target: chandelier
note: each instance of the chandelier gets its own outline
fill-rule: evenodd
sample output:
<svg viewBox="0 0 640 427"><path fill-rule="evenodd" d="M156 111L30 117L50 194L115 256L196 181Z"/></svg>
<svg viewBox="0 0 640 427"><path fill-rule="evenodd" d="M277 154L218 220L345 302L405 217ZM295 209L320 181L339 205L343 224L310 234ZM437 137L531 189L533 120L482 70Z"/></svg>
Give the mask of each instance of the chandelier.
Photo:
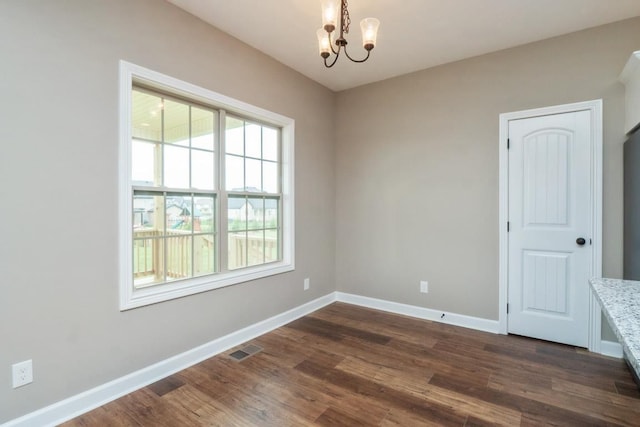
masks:
<svg viewBox="0 0 640 427"><path fill-rule="evenodd" d="M351 22L348 10L347 0L322 0L322 10L323 28L319 29L317 33L320 54L324 61L324 65L330 69L337 61L342 51L344 51L345 56L352 61L358 63L365 62L369 57L371 51L375 46L378 28L380 23L378 19L372 18L365 18L360 23L362 34L363 46L366 51L366 56L362 59L355 59L351 57L347 51L347 41L344 36L349 33L349 27ZM339 27L339 36L334 40L331 38L337 36L333 32ZM335 55L332 61L326 61L333 54Z"/></svg>

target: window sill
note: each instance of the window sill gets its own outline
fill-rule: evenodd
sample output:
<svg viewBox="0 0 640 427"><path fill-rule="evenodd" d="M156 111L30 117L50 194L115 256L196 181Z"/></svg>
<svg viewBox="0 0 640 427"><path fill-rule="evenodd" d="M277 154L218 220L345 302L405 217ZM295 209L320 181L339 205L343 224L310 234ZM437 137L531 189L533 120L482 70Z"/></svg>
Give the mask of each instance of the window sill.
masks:
<svg viewBox="0 0 640 427"><path fill-rule="evenodd" d="M120 310L122 311L170 300L224 287L267 277L288 272L295 270L294 263L278 262L229 272L175 281L168 283L134 289L122 296L120 303Z"/></svg>

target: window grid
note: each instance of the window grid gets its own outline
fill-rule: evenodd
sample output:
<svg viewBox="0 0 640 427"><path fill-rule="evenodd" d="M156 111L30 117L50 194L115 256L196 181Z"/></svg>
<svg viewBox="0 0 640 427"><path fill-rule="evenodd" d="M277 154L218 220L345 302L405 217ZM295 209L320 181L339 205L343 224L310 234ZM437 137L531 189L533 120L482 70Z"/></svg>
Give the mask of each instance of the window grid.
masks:
<svg viewBox="0 0 640 427"><path fill-rule="evenodd" d="M232 240L237 240L235 236L244 235L243 243L240 244L241 253L236 252L240 249L232 244L228 246L229 255L228 268L231 270L254 265L280 261L281 245L281 226L280 217L281 207L280 196L263 196L255 193L247 194L235 193L229 196L230 206L240 205L243 222L239 223L235 220L230 220L228 232ZM257 215L251 216L257 210ZM259 252L252 254L251 250ZM237 262L239 257L242 262ZM250 262L257 259L258 262Z"/></svg>
<svg viewBox="0 0 640 427"><path fill-rule="evenodd" d="M218 236L216 216L216 197L210 194L157 191L146 191L135 190L134 195L134 207L136 198L150 197L154 199L154 207L158 217L153 217L153 222L158 231L159 235L148 236L144 233L154 233L150 230L141 229L142 237L134 237L133 263L134 267L133 275L135 285L139 287L154 285L188 277L194 277L214 273L217 269L216 247L218 240ZM179 241L190 241L187 254L182 254L181 259L187 264L176 267L170 252L177 244L172 242ZM142 261L146 264L150 262L147 258L152 257L157 264L151 271L155 274L153 278L140 279L140 268L135 267L141 263L140 247L145 248ZM171 203L184 198L189 200L180 204L181 208L188 210L180 212L179 216L171 219L167 211L176 205ZM210 206L209 216L196 217L196 213L204 206ZM156 252L160 247L164 257L160 261L157 257ZM162 271L162 277L158 277L158 271ZM151 246L150 253L145 249ZM200 247L196 244L197 240L201 243ZM136 223L134 218L134 228Z"/></svg>
<svg viewBox="0 0 640 427"><path fill-rule="evenodd" d="M193 115L194 104L170 99L162 94L145 91L139 91L152 98L161 100L156 106L159 110L160 122L158 138L142 138L138 135L134 136L134 141L142 141L154 145L154 163L159 162L159 170L154 169L154 185L133 189L135 212L135 199L144 195L153 197L155 212L154 224L161 236L136 238L134 233L133 246L134 264L134 286L146 286L169 282L177 279L194 277L217 272L217 259L215 247L217 240L217 227L215 219L216 207L216 192L197 193L192 190L194 186L193 178L194 152L212 153L211 171L215 170L215 148L216 132L215 119L216 111L209 109L211 125L210 133L213 141L209 150L194 146ZM187 188L172 188L167 192L167 157L171 146L179 150L188 150L187 177ZM140 275L140 267L136 268L136 263L140 263L140 255L136 248L151 246L151 263L156 265L152 268L154 279L136 282L136 275ZM178 121L176 127L184 127L183 136L178 128L172 137L168 136L167 104L186 109L186 121ZM210 233L202 232L202 218L196 218L197 209L196 202L197 197L212 200L209 213ZM175 206L186 211L180 213L181 222L175 224L180 230L171 230L167 227L170 221L168 210ZM209 188L215 189L215 174L211 173ZM203 248L197 248L196 240L211 243ZM148 257L146 249L144 255L145 272L147 269ZM171 200L181 200L180 207L170 204ZM185 220L188 225L187 230L182 225ZM162 259L157 255L162 251ZM134 92L140 89L133 87Z"/></svg>
<svg viewBox="0 0 640 427"><path fill-rule="evenodd" d="M278 261L281 253L281 228L280 217L281 209L279 148L281 135L279 130L229 114L226 124L232 123L226 127L225 165L230 168L232 163L229 159L240 160L242 173L241 185L237 187L233 184L238 182L237 178L225 181L225 186L228 196L228 216L227 269L232 270ZM276 133L276 154L274 160L265 159L265 134L267 130ZM265 163L275 165L276 174L272 178L276 183L275 191L269 191L265 178ZM258 179L249 180L250 161L258 163ZM253 129L253 135L249 135L248 129ZM231 211L239 211L232 215ZM226 174L229 178L229 168ZM254 147L248 145L253 143Z"/></svg>
<svg viewBox="0 0 640 427"><path fill-rule="evenodd" d="M262 124L235 116L226 116L225 111L205 108L214 114L212 131L214 142L210 150L194 146L193 137L193 108L206 109L199 105L167 97L164 94L143 90L161 99L160 141L135 135L132 140L154 145L159 157L160 169L160 184L154 178L154 186L133 186L133 195L150 194L163 198L164 214L162 236L152 238L160 242L154 246L162 246L163 260L158 267L163 268L164 276L161 281L154 282L146 286L170 283L171 281L198 276L195 268L196 246L196 236L211 236L214 252L212 272L202 274L213 274L282 260L282 237L281 214L282 210L281 185L281 133L280 129ZM219 227L223 222L215 220L217 213L226 215L226 221L229 225L229 201L239 196L244 197L246 207L250 200L262 200L262 207L258 212L262 226L258 228L250 228L249 210L245 207L244 230L233 230L228 225L226 232L227 251L231 251L233 233L244 231L243 260L240 266L230 265L228 254L225 265L220 263L221 253ZM174 277L170 270L176 256L172 251L170 243L175 237L169 235L167 209L167 197L172 196L191 197L191 229L188 235L190 239L189 270L184 277ZM195 199L198 193L193 192L194 182L193 160L195 152L212 153L213 159L212 171L213 191L198 191L202 196L213 197L213 233L196 233L193 228L196 210ZM188 106L188 142L186 146L178 141L168 141L167 130L167 112L165 107L168 99L175 103L181 103ZM188 151L188 189L172 187L166 181L169 146ZM223 120L225 116L242 122L242 155L221 152L220 142L227 129ZM225 178L228 157L242 159L243 167L242 175L243 191L227 191L217 183L219 175ZM248 155L247 126L255 126L259 131L259 156ZM276 154L275 159L266 159L264 152L264 128L276 133L275 146ZM258 162L259 166L257 187L248 187L248 160ZM265 192L265 164L269 165L275 172L271 178L276 183L276 192ZM220 198L226 198L227 212L219 210ZM275 222L267 225L267 203ZM134 255L136 242L145 241L149 239L133 237ZM250 240L259 257L250 252ZM136 272L134 259L134 285Z"/></svg>

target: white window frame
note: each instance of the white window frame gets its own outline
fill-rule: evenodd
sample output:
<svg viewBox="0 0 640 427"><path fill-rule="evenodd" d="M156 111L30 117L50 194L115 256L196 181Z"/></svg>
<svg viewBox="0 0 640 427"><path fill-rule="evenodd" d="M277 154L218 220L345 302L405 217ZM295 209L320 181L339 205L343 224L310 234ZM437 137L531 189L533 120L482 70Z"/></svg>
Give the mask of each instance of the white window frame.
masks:
<svg viewBox="0 0 640 427"><path fill-rule="evenodd" d="M120 107L119 176L119 263L120 308L121 311L182 297L206 291L295 270L294 169L294 145L295 123L293 119L263 109L143 67L121 60L120 65ZM132 130L131 118L132 98L132 89L135 83L225 110L281 128L281 195L282 256L280 261L166 283L135 289L133 278L133 257L132 250L133 233L132 212L133 186L131 174L131 152ZM227 229L219 229L218 232L225 242ZM219 228L227 222L218 221ZM226 247L220 246L220 251L226 251ZM219 196L223 189L218 188ZM221 152L217 151L216 156L220 156ZM226 214L220 210L220 216ZM225 206L226 202L218 205Z"/></svg>

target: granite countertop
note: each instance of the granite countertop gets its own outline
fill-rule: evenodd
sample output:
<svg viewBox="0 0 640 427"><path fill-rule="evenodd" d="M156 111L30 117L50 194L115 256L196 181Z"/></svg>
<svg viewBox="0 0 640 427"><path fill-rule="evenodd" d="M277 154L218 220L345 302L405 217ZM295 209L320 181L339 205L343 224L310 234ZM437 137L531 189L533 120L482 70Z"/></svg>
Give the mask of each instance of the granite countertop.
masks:
<svg viewBox="0 0 640 427"><path fill-rule="evenodd" d="M591 279L590 283L596 297L603 311L619 340L630 365L635 371L636 375L640 378L640 281L634 281L603 278L599 279Z"/></svg>

